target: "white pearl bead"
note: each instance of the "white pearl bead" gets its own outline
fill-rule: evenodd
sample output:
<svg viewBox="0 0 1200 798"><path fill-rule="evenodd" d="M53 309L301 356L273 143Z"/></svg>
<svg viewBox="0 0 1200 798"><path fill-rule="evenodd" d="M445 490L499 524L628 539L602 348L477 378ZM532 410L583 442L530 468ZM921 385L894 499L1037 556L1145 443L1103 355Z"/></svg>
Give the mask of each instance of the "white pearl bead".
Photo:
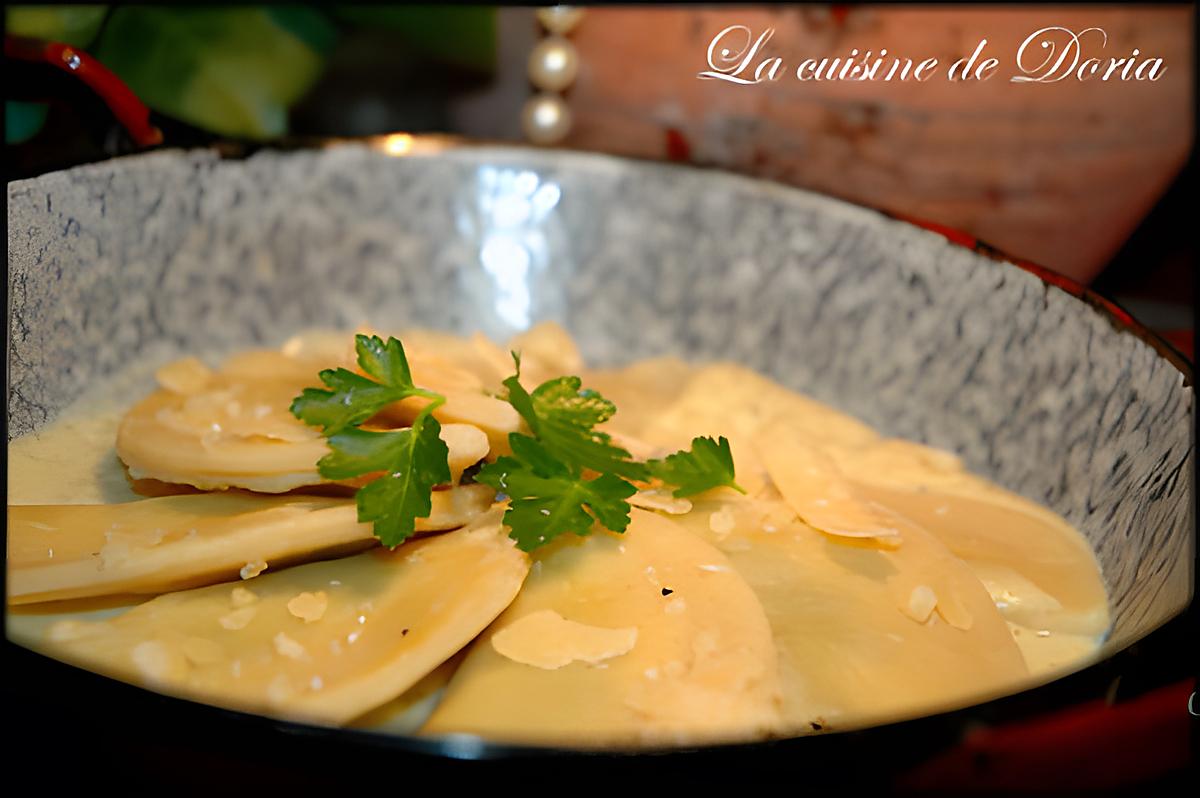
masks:
<svg viewBox="0 0 1200 798"><path fill-rule="evenodd" d="M572 120L570 111L561 97L555 94L543 93L534 96L527 100L522 110L521 119L523 130L528 140L536 144L554 144L565 138L570 129Z"/></svg>
<svg viewBox="0 0 1200 798"><path fill-rule="evenodd" d="M584 13L583 9L562 5L543 8L536 10L536 17L546 30L554 34L565 35L575 28L581 20Z"/></svg>
<svg viewBox="0 0 1200 798"><path fill-rule="evenodd" d="M544 91L560 91L568 87L574 80L578 72L579 60L576 50L566 39L558 36L551 36L542 40L531 52L527 65L529 78L533 85Z"/></svg>

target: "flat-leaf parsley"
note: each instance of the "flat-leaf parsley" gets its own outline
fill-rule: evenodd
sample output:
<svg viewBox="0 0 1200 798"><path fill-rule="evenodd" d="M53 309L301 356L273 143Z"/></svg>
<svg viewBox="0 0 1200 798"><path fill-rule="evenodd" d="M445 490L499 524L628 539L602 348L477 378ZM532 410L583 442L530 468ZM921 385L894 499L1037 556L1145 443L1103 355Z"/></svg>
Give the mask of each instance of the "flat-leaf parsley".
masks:
<svg viewBox="0 0 1200 798"><path fill-rule="evenodd" d="M431 491L436 485L450 482L447 445L440 438L440 424L431 413L446 400L440 395L414 386L402 345L395 337L384 343L379 337L358 335L355 342L359 365L368 377L343 368L323 370L318 377L332 390L306 389L291 403L291 413L309 425L323 428L331 452L316 463L322 478L341 480L376 473L381 475L356 492L359 521L373 523L374 533L384 545L394 547L413 535L416 518L428 517L432 509ZM411 396L421 396L433 400L420 411L409 429L393 431L360 430L359 426L389 404Z"/></svg>
<svg viewBox="0 0 1200 798"><path fill-rule="evenodd" d="M745 492L734 480L734 465L728 440L698 436L690 448L647 463L639 462L596 426L610 420L617 408L596 391L584 389L578 376L564 376L546 381L529 393L520 382L520 357L513 353L517 373L503 381L505 396L533 434L510 433L511 453L481 467L474 479L509 498L504 523L521 550L531 551L565 533L587 536L597 522L613 532L623 533L629 524L631 508L627 499L639 489L634 483L655 479L675 487L674 496L687 496L722 486ZM331 452L317 462L320 475L334 481L375 474L380 475L355 493L359 520L373 522L375 535L387 546L397 546L413 534L416 518L429 517L433 487L450 482L447 445L440 439L440 424L431 414L446 398L415 386L400 340L358 335L355 343L362 375L343 368L322 370L319 376L326 389L307 388L292 403L291 412L302 421L323 431ZM418 413L410 428L393 431L366 431L359 427L385 407L414 395L432 400Z"/></svg>

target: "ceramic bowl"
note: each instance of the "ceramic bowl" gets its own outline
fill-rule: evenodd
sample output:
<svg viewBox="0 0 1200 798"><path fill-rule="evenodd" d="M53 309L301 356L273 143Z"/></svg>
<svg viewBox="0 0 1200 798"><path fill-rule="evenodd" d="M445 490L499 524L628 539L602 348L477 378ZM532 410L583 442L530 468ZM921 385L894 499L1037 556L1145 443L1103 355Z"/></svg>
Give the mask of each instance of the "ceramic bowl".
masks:
<svg viewBox="0 0 1200 798"><path fill-rule="evenodd" d="M1190 366L1118 310L1048 273L1039 274L874 211L782 186L711 171L576 153L489 146L444 147L393 137L383 141L223 158L211 151L163 151L86 166L9 184L9 438L37 430L78 396L136 362L150 369L180 354L277 343L312 326L423 326L504 337L547 318L563 323L595 366L664 354L736 360L858 417L883 432L954 451L974 471L1062 514L1092 541L1109 587L1113 624L1101 663L1042 687L953 713L851 733L648 757L524 751L467 740L451 744L295 726L160 697L24 653L37 692L82 696L146 727L190 747L207 728L224 752L313 750L293 764L341 755L359 763L407 762L434 769L463 758L508 761L530 757L631 769L749 761L757 767L830 766L868 754L885 770L919 762L958 742L969 724L1001 722L1099 695L1120 668L1120 653L1184 610L1193 595L1193 394ZM92 711L70 702L57 704L75 724Z"/></svg>

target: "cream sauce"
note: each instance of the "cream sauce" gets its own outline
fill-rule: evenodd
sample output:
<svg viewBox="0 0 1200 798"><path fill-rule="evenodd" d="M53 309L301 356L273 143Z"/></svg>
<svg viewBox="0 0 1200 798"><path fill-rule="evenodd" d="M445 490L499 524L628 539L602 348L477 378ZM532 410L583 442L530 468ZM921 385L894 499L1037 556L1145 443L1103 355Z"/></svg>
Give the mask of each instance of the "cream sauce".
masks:
<svg viewBox="0 0 1200 798"><path fill-rule="evenodd" d="M471 731L530 742L678 741L736 735L733 727L687 709L702 694L708 716L719 707L743 719L745 736L850 728L972 703L1084 665L1096 655L1109 624L1107 594L1095 555L1083 536L1051 511L967 472L953 455L910 442L884 438L859 421L731 363L699 367L668 358L582 374L584 384L612 399L620 410L608 426L616 439L640 457L663 456L700 435L728 436L745 496L724 488L680 501L649 486L635 500L640 529L661 518L660 536L690 535L700 548L653 545L645 533L624 539L604 532L542 553L518 600L473 645L437 670L407 671L404 683L419 685L401 696L358 688L353 708L322 705L323 719L398 732ZM113 504L196 489L129 477L114 448L123 415L140 395L124 393L122 402L88 396L38 433L10 442L9 504ZM462 449L470 459L482 444L494 455L505 453L506 435L521 426L509 407L485 395L509 371L504 350L482 340L413 333L413 375L463 399L448 404L443 422L470 424L486 437ZM304 363L294 371L278 353L246 353L212 373L189 365L159 372L163 392L202 393L220 373L222 390L275 369L295 383L323 356L345 362L348 350L337 336L294 339L283 351ZM11 638L42 650L73 638L76 624L111 623L142 603L142 597L103 597L7 608ZM257 578L288 585L276 598L287 634L259 626L253 638L267 655L287 660L295 646L328 647L319 632L339 605L330 591L320 614L311 608L318 593L271 569ZM720 670L721 655L704 647L712 631L680 625L692 617L719 624L721 640L755 632L736 668L756 676L737 694L665 666L686 655ZM187 641L139 648L135 639L157 615L143 610L121 628L133 672L166 674L186 659L197 669L211 652ZM539 380L578 369L580 356L560 330L542 327L524 335L522 383L532 389ZM294 386L271 394L271 429L256 437L253 409L221 401L218 413L248 447L303 445L303 428L290 431L281 404ZM654 585L647 597L605 587L614 575L635 584L628 564L640 558L692 588L691 595L667 596ZM549 694L558 701L522 715L488 690L490 683L510 684L513 706ZM205 401L177 403L184 412L188 436L208 422ZM236 632L248 607L229 606L228 626L214 626L213 636ZM284 706L266 693L247 698L229 681L230 696L260 707ZM555 713L572 706L596 720L590 731ZM216 702L225 686L213 676L200 691ZM591 700L620 695L626 714ZM522 619L541 618L537 634L520 634ZM397 406L393 420L401 424L418 408Z"/></svg>
<svg viewBox="0 0 1200 798"><path fill-rule="evenodd" d="M585 375L584 383L612 398L620 409L610 426L666 451L685 446L695 434L726 435L730 440L740 482L749 491L749 504L763 521L759 527L736 514L733 526L721 515L715 523L693 524L734 549L748 545L745 537L763 534L765 539L797 517L831 536L876 534L866 539L884 551L894 530L883 519L893 515L930 533L972 572L1007 625L1033 679L1084 665L1096 656L1110 623L1105 585L1094 552L1081 534L1053 512L967 471L953 454L911 442L883 437L862 423L732 363L695 367L667 358ZM786 507L780 508L774 479L786 481ZM743 499L723 490L726 506L737 506ZM777 444L783 434L789 442L764 453L764 440Z"/></svg>

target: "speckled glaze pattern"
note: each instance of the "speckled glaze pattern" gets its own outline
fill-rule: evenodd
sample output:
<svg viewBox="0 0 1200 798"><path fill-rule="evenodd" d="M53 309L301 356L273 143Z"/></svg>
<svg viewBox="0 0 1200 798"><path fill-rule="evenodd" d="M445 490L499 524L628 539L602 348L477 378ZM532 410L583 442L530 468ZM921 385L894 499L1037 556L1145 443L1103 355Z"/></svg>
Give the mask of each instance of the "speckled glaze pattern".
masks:
<svg viewBox="0 0 1200 798"><path fill-rule="evenodd" d="M1083 303L1021 270L952 245L934 234L828 198L749 179L599 156L505 148L462 148L430 156L393 158L359 145L316 151L262 154L231 162L207 152L162 152L89 166L9 184L9 436L39 428L86 388L138 361L153 366L183 352L275 344L301 328L371 323L384 328L418 325L505 337L529 321L556 319L578 337L590 362L605 365L668 352L698 359L733 358L859 417L882 431L955 451L974 470L1064 515L1094 542L1114 599L1111 647L1126 645L1174 615L1192 598L1193 389L1171 363Z"/></svg>

